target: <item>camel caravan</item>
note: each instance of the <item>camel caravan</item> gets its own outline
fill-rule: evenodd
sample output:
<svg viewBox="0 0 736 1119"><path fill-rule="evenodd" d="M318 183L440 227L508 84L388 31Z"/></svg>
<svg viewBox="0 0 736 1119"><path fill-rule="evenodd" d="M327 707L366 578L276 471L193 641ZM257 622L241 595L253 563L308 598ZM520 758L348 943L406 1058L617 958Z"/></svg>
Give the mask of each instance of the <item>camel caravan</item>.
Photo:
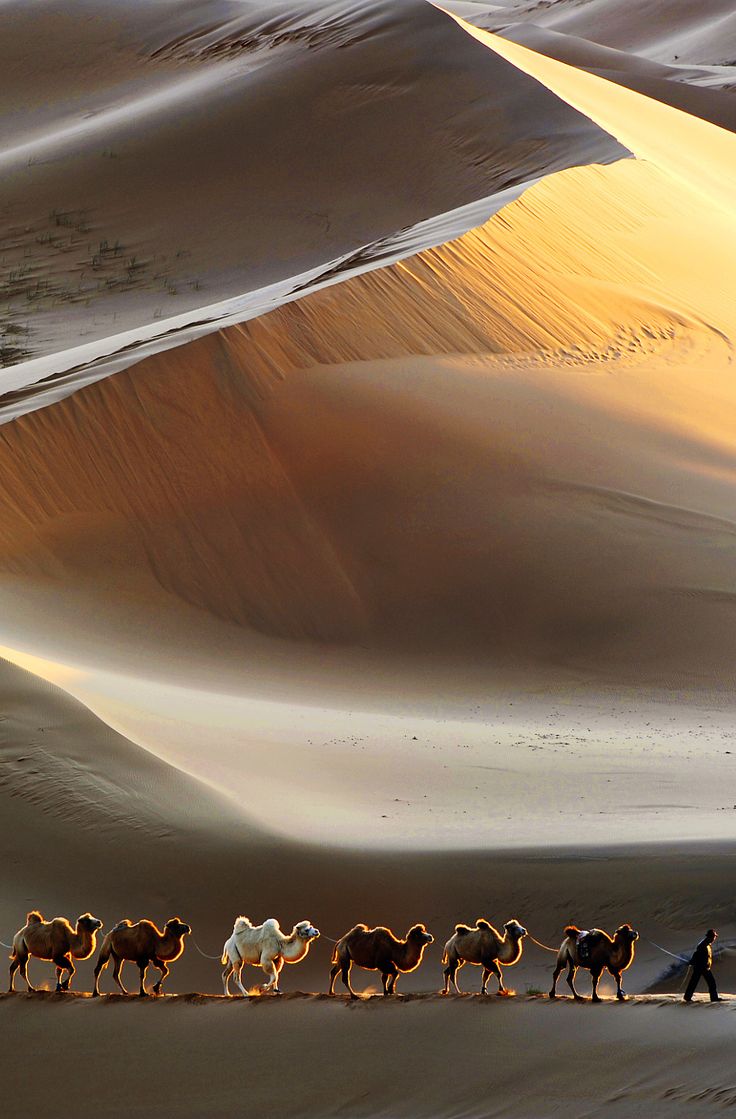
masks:
<svg viewBox="0 0 736 1119"><path fill-rule="evenodd" d="M120 976L125 961L136 964L139 970L139 996L161 996L170 965L181 957L192 928L178 917L171 917L161 930L151 920L121 920L104 936L94 969L93 998L100 995L100 978L111 960L113 964L113 979L122 994L128 995ZM251 994L241 980L244 965L261 968L267 980L257 991L280 994L279 980L284 964L295 965L304 960L321 932L308 920L299 921L287 934L273 917L255 926L248 917L238 916L219 957L223 966L222 979L224 996L231 997L230 982L233 978L240 994L247 998ZM399 976L419 969L429 944L435 939L422 923L412 926L402 939L388 928L357 924L333 944L328 992L333 995L338 974L351 1000L359 997L350 980L352 966L381 973L383 996L394 996ZM31 956L56 966L56 992L69 992L76 968L74 962L92 957L103 922L89 913L82 914L73 925L63 916L47 921L34 909L12 940L9 992L15 991L15 975L19 972L31 993L35 991L26 973ZM499 996L511 994L503 983L503 968L518 964L528 932L515 918L504 923L501 933L482 917L473 925L457 924L442 953L444 984L439 994L461 993L457 973L467 964L481 968L480 995L486 995L489 978L496 976ZM629 923L619 926L611 936L601 929L581 930L573 924L567 926L557 955L549 998L557 998L557 981L563 970L567 969L566 981L574 999L582 999L574 984L578 969L590 971L593 1002L601 1002L597 986L605 970L615 979L617 999L625 999L621 977L633 962L638 934ZM159 977L149 992L144 984L149 965L159 970Z"/></svg>

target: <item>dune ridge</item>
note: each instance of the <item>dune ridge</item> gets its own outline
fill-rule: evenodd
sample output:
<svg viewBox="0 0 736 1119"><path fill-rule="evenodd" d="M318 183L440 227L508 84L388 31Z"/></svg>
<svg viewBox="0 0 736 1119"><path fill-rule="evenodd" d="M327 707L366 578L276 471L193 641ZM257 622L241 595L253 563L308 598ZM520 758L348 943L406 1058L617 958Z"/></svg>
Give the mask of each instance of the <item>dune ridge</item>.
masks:
<svg viewBox="0 0 736 1119"><path fill-rule="evenodd" d="M77 68L64 61L64 43L76 30L59 0L38 9L15 3L9 6L15 52L6 62L6 93L17 131L2 138L10 167L0 200L7 215L0 288L8 300L0 321L1 389L32 404L35 383L57 378L40 389L47 402L91 380L89 365L118 353L117 366L141 356L140 345L169 345L172 330L208 331L230 312L244 317L261 311L354 254L381 259L383 240L564 165L621 154L618 146L590 122L543 94L548 131L542 144L534 127L539 90L503 62L489 68L481 51L430 5L417 0L366 7L339 0L326 13L322 4L248 4L235 12L227 2L115 10L102 0L90 5L84 33L74 41ZM34 85L39 22L56 20L54 51L44 68L54 67L53 104L38 97ZM113 67L99 63L111 41L115 43ZM311 137L312 120L324 119L327 126ZM503 110L513 102L520 115ZM290 175L280 174L287 157Z"/></svg>

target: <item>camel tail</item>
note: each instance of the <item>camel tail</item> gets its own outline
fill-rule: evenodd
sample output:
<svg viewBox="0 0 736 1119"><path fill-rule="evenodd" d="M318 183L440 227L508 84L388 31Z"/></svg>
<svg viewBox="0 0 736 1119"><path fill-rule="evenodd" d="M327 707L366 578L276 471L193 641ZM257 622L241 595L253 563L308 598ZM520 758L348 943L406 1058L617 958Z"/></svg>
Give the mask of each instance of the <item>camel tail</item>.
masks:
<svg viewBox="0 0 736 1119"><path fill-rule="evenodd" d="M221 958L221 964L226 965L230 962L228 953L224 949Z"/></svg>
<svg viewBox="0 0 736 1119"><path fill-rule="evenodd" d="M40 912L36 910L32 910L27 915L27 924L34 924L43 922L43 918Z"/></svg>
<svg viewBox="0 0 736 1119"><path fill-rule="evenodd" d="M443 951L441 962L443 966L449 963L449 959L448 954L446 946Z"/></svg>
<svg viewBox="0 0 736 1119"><path fill-rule="evenodd" d="M575 938L580 934L580 930L576 925L570 925L564 928L564 935L567 939L567 937Z"/></svg>

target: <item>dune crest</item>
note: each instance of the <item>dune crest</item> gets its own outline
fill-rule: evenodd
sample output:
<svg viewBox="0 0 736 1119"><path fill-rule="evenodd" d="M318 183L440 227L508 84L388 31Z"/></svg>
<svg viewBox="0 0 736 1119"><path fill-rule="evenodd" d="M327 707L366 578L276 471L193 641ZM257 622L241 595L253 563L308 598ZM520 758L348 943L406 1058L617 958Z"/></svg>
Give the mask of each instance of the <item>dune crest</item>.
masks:
<svg viewBox="0 0 736 1119"><path fill-rule="evenodd" d="M612 82L603 77L581 70L474 26L448 12L469 35L534 78L609 132L640 158L647 158L734 218L732 183L736 174L736 137L729 131Z"/></svg>

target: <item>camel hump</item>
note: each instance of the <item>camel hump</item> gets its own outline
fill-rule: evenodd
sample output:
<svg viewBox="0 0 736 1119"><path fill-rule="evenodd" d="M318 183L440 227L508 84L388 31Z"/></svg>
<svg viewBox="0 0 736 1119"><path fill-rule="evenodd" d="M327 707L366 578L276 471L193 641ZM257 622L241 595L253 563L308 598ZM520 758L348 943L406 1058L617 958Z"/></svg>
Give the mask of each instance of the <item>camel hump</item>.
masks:
<svg viewBox="0 0 736 1119"><path fill-rule="evenodd" d="M115 932L120 930L124 928L130 928L132 924L131 920L127 918L119 920L115 925L110 931Z"/></svg>
<svg viewBox="0 0 736 1119"><path fill-rule="evenodd" d="M43 918L41 912L34 910L27 913L27 924L36 924L43 923Z"/></svg>
<svg viewBox="0 0 736 1119"><path fill-rule="evenodd" d="M572 924L565 927L564 932L564 936L567 938L577 938L581 931L577 926Z"/></svg>
<svg viewBox="0 0 736 1119"><path fill-rule="evenodd" d="M465 924L456 924L455 928L455 932L461 934L467 934L473 931L472 930L471 927Z"/></svg>
<svg viewBox="0 0 736 1119"><path fill-rule="evenodd" d="M478 918L476 922L476 927L485 931L493 931L491 924L486 920L482 918Z"/></svg>
<svg viewBox="0 0 736 1119"><path fill-rule="evenodd" d="M240 916L235 919L233 930L234 933L241 932L253 928L251 920L248 917Z"/></svg>

